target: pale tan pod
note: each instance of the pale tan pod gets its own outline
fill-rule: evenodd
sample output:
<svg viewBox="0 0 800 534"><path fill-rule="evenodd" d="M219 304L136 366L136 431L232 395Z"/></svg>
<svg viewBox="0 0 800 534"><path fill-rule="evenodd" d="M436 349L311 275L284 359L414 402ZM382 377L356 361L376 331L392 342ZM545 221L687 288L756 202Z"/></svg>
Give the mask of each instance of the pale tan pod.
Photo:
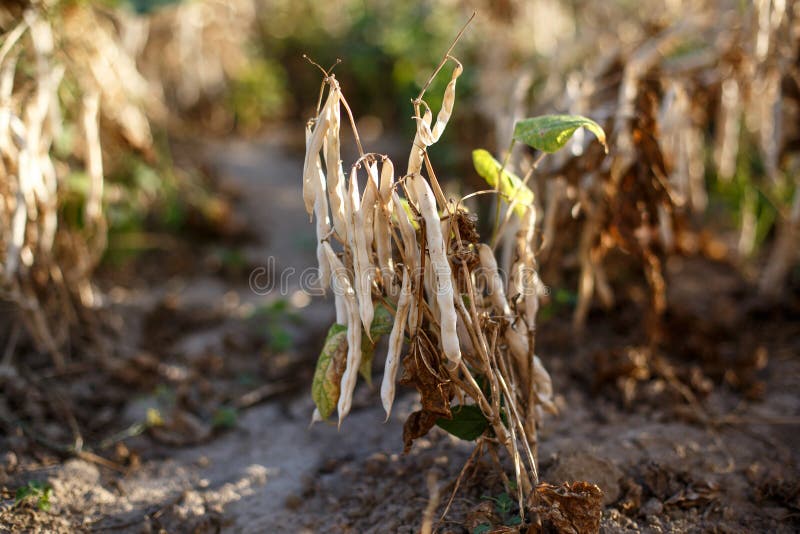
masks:
<svg viewBox="0 0 800 534"><path fill-rule="evenodd" d="M367 166L368 180L362 198L359 216L361 219L361 224L364 231L366 248L371 265L372 263L372 253L374 249L374 222L375 208L377 205L380 197L377 164L374 162Z"/></svg>
<svg viewBox="0 0 800 534"><path fill-rule="evenodd" d="M347 307L346 301L343 295L334 294L335 307L336 315L336 324L346 325L348 316ZM326 258L327 261L327 255Z"/></svg>
<svg viewBox="0 0 800 534"><path fill-rule="evenodd" d="M392 195L395 219L396 217L400 230L400 234L403 241L404 254L408 269L412 276L412 281L416 276L415 270L420 264L420 253L415 230L401 202L398 194L395 191Z"/></svg>
<svg viewBox="0 0 800 534"><path fill-rule="evenodd" d="M340 388L341 392L337 407L339 421L339 425L349 413L351 409L353 396L356 384L362 356L361 347L361 339L362 331L357 308L351 311L347 334L348 344L348 350L346 368L341 380L341 384Z"/></svg>
<svg viewBox="0 0 800 534"><path fill-rule="evenodd" d="M358 190L357 174L355 166L351 172L348 197L351 223L348 228L348 239L353 261L356 294L358 301L358 311L365 330L368 334L374 314L371 290L374 269L370 272L370 252L367 248L365 232L363 226L363 212ZM369 181L366 190L370 190ZM365 197L369 196L365 191Z"/></svg>
<svg viewBox="0 0 800 534"><path fill-rule="evenodd" d="M350 410L358 372L361 360L361 327L355 293L353 286L350 281L345 267L336 255L328 242L321 243L332 272L331 281L331 287L335 295L340 295L344 301L347 312L347 331L348 351L345 371L341 379L340 395L337 405L339 417L339 426Z"/></svg>
<svg viewBox="0 0 800 534"><path fill-rule="evenodd" d="M456 67L453 72L451 79L446 88L444 93L442 107L437 116L436 123L431 130L430 121L418 120L417 128L419 133L420 140L427 146L434 144L441 136L451 116L455 100L455 89L457 79L463 71L463 66L454 58L450 58L456 63Z"/></svg>
<svg viewBox="0 0 800 534"><path fill-rule="evenodd" d="M422 168L423 160L422 152L427 145L421 139L421 135L418 127L413 141L406 175L408 176L412 176L420 173ZM432 119L432 112L428 108L421 119L417 118L417 121L429 125ZM409 194L413 197L409 199L416 204L415 191L414 193L413 188L409 188Z"/></svg>
<svg viewBox="0 0 800 534"><path fill-rule="evenodd" d="M557 409L552 400L553 396L552 382L549 374L538 356L534 356L533 379L534 389L539 402L549 413L556 413Z"/></svg>
<svg viewBox="0 0 800 534"><path fill-rule="evenodd" d="M460 362L461 355L456 327L457 315L455 310L451 268L445 252L439 216L433 194L427 182L419 175L415 175L410 178L412 187L416 192L420 213L425 221L425 226L428 252L434 275L433 289L436 295L440 318L442 348L448 360L456 364Z"/></svg>
<svg viewBox="0 0 800 534"><path fill-rule="evenodd" d="M329 97L330 106L329 111L330 122L325 138L324 151L328 182L328 194L330 201L331 217L334 229L342 241L346 240L346 220L344 211L345 178L340 155L340 108L341 90L335 78L331 77L330 87L331 93Z"/></svg>
<svg viewBox="0 0 800 534"><path fill-rule="evenodd" d="M386 292L390 295L395 295L396 287L392 254L390 220L393 207L392 190L394 179L394 169L391 161L387 157L383 162L381 170L379 194L374 221L374 237L381 279Z"/></svg>
<svg viewBox="0 0 800 534"><path fill-rule="evenodd" d="M478 249L483 273L486 278L490 299L497 312L505 316L511 323L515 322L505 294L504 285L498 271L495 257L490 247L485 244L479 244ZM511 351L520 369L527 369L528 351L528 342L527 335L522 334L513 328L506 328L505 337Z"/></svg>
<svg viewBox="0 0 800 534"><path fill-rule="evenodd" d="M486 278L487 288L489 292L490 301L497 312L507 317L511 317L511 310L506 297L502 280L499 274L495 257L491 247L482 243L477 245L480 260L483 274Z"/></svg>
<svg viewBox="0 0 800 534"><path fill-rule="evenodd" d="M317 248L316 252L318 263L320 288L324 293L330 282L331 270L322 246L324 237L329 233L330 228L327 222L327 211L322 212L322 205L324 202L324 197L318 197L315 201L315 211L317 219Z"/></svg>
<svg viewBox="0 0 800 534"><path fill-rule="evenodd" d="M322 148L323 142L329 123L329 118L330 108L326 102L319 115L313 128L307 123L306 134L307 140L303 171L303 198L306 209L310 216L313 212L314 206L314 201L318 192L317 186L314 182L316 171L317 159Z"/></svg>
<svg viewBox="0 0 800 534"><path fill-rule="evenodd" d="M381 386L381 398L383 407L386 413L387 421L390 416L395 394L395 382L401 354L406 321L408 314L408 308L412 301L412 290L408 270L404 268L402 283L395 319L390 335L388 351L385 366L384 374Z"/></svg>

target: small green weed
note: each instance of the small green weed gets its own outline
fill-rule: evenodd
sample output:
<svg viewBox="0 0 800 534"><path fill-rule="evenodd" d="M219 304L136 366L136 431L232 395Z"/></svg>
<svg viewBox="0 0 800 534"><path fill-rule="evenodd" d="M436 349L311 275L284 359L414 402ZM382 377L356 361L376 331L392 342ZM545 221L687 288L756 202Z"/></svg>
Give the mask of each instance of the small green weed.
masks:
<svg viewBox="0 0 800 534"><path fill-rule="evenodd" d="M49 511L51 507L51 500L53 493L53 488L49 483L38 481L30 481L24 486L17 489L15 495L15 506L19 505L24 501L30 498L35 500L37 508L42 511Z"/></svg>

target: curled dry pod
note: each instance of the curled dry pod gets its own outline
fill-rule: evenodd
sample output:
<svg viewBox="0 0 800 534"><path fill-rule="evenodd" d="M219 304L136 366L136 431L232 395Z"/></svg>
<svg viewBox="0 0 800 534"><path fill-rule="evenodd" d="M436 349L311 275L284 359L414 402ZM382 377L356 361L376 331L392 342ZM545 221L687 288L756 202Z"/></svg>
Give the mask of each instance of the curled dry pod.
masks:
<svg viewBox="0 0 800 534"><path fill-rule="evenodd" d="M330 80L330 94L325 107L329 107L329 115L330 121L325 137L323 154L325 158L328 182L328 194L330 201L331 217L334 229L342 240L346 240L346 223L344 206L345 184L345 178L340 157L340 107L341 91L337 81L331 75Z"/></svg>
<svg viewBox="0 0 800 534"><path fill-rule="evenodd" d="M455 100L455 90L457 78L462 74L463 68L459 61L452 57L448 57L455 62L456 66L444 93L442 107L437 116L436 124L431 129L432 113L427 106L423 116L416 115L417 128L409 160L407 175L413 175L420 172L422 165L422 157L421 150L437 142L444 130L451 116Z"/></svg>
<svg viewBox="0 0 800 534"><path fill-rule="evenodd" d="M421 135L418 129L413 142L406 175L411 176L418 174L421 172L423 161L423 151L426 146L421 139ZM417 118L418 123L428 124L429 125L432 119L432 112L427 108L421 119ZM410 200L416 203L417 201L415 191L411 187L408 192L411 196Z"/></svg>
<svg viewBox="0 0 800 534"><path fill-rule="evenodd" d="M452 274L448 258L445 253L440 221L433 194L426 180L417 174L411 177L411 184L418 198L419 209L425 223L427 246L434 278L433 286L440 314L441 336L442 348L447 358L453 363L460 363L461 355L456 327L457 319L454 303L454 293L452 281Z"/></svg>
<svg viewBox="0 0 800 534"><path fill-rule="evenodd" d="M412 301L412 291L409 272L404 267L402 285L394 323L390 334L388 351L381 388L381 399L388 421L395 396L395 383L397 372L399 366L408 309Z"/></svg>
<svg viewBox="0 0 800 534"><path fill-rule="evenodd" d="M463 71L463 67L459 61L451 57L451 59L456 63L456 67L453 72L451 79L446 88L444 93L442 107L437 116L436 123L431 130L430 124L430 120L427 121L418 119L417 130L421 140L426 146L430 146L438 141L444 130L451 116L455 100L455 95L456 81Z"/></svg>
<svg viewBox="0 0 800 534"><path fill-rule="evenodd" d="M352 398L361 361L361 327L355 293L345 267L336 255L328 242L321 243L332 272L331 281L331 287L334 295L341 295L344 301L347 313L347 341L348 345L346 367L341 379L340 395L337 406L340 424L349 412L352 404Z"/></svg>

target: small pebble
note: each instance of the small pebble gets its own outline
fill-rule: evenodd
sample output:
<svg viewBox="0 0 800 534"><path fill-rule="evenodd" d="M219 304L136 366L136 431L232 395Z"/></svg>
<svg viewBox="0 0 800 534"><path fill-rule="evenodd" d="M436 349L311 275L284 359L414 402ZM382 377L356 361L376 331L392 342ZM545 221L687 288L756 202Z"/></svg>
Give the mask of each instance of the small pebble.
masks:
<svg viewBox="0 0 800 534"><path fill-rule="evenodd" d="M651 498L643 505L641 509L641 513L646 516L657 516L661 514L663 510L663 505L660 500L655 498Z"/></svg>

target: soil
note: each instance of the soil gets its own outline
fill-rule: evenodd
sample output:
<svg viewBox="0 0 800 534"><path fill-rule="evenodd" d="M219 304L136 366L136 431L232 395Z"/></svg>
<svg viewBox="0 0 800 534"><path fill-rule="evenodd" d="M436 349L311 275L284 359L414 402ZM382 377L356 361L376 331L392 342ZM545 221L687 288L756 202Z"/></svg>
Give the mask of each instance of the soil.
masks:
<svg viewBox="0 0 800 534"><path fill-rule="evenodd" d="M203 152L221 176L220 188L236 193L235 210L256 238L236 247L236 262L216 245L185 245L147 257L147 266L102 280L119 333L125 333L115 365L75 357L66 371L54 373L41 358L16 353L16 365L2 367L0 409L4 434L0 439L0 530L11 532L417 532L432 498L439 518L465 465L470 461L446 518L436 525L440 532L510 531L516 508L503 506L506 489L490 454L470 456L475 447L435 429L403 455L402 422L415 407L415 395L403 391L391 419L385 423L376 388L359 387L351 414L339 430L331 423L308 427L313 406L307 392L322 337L333 318L333 305L324 298L307 299L299 292L301 271L314 263L313 228L306 218L298 188L299 159L277 139L208 145ZM605 532L796 532L800 524L800 291L790 287L781 303L764 304L753 297L752 284L730 265L701 258L672 258L667 267L670 306L663 324L665 342L654 347L644 342L635 286L610 311L594 310L581 337L572 334L568 309L554 308L540 327L537 351L552 374L560 415L549 417L540 435L539 478L553 484L587 480L604 491L601 529ZM296 271L266 295L249 287L248 275L261 266L264 278L282 282L279 273L292 266ZM50 485L49 509L34 497L15 502L15 492L33 481ZM76 435L83 439L84 447L74 447Z"/></svg>

